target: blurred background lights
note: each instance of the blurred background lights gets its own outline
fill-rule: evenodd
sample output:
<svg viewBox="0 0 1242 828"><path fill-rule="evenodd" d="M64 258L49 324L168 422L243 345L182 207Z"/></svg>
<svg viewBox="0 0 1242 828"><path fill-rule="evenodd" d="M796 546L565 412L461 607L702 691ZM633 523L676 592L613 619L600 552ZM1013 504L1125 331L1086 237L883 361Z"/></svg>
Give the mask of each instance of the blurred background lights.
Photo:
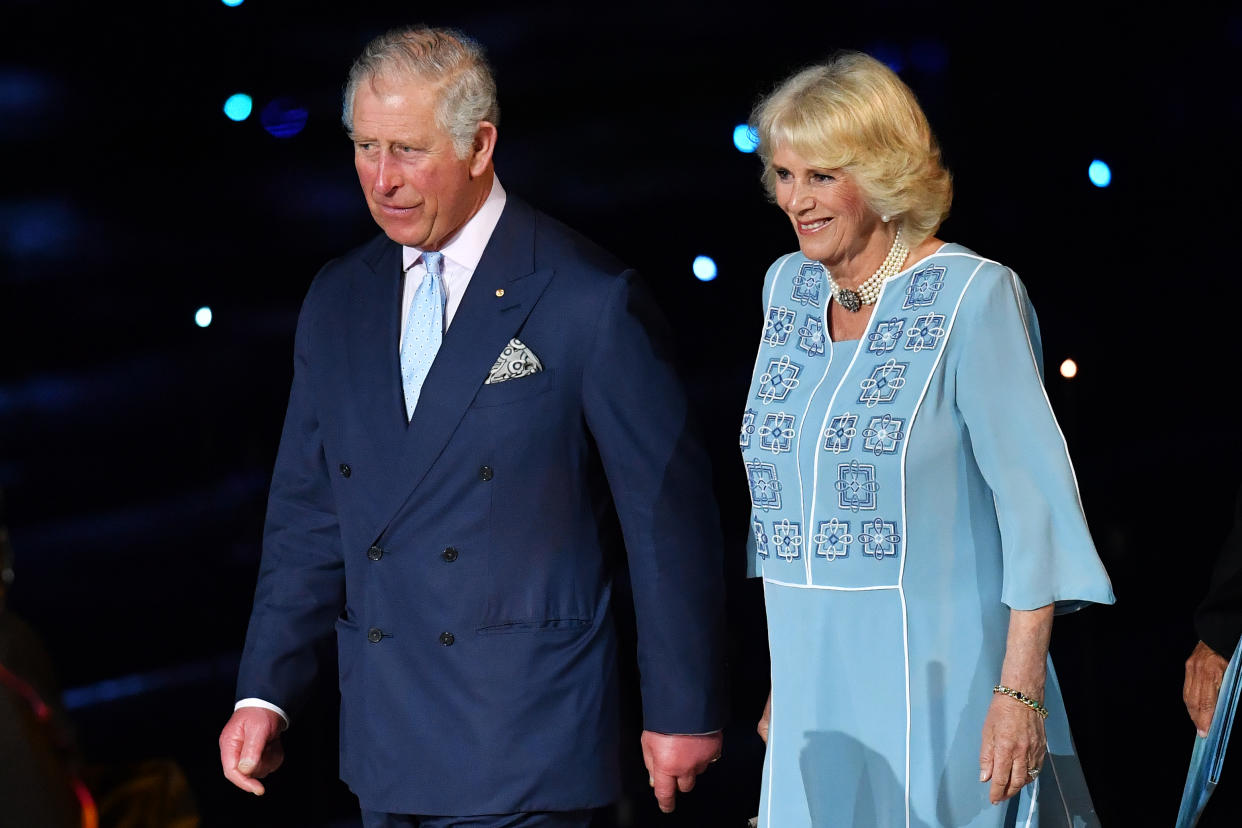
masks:
<svg viewBox="0 0 1242 828"><path fill-rule="evenodd" d="M298 105L292 98L283 97L272 100L260 112L260 121L265 130L270 134L278 138L287 138L298 134L306 124L308 116L307 109Z"/></svg>
<svg viewBox="0 0 1242 828"><path fill-rule="evenodd" d="M244 121L251 114L252 108L252 100L250 96L242 93L237 93L229 97L225 103L223 109L227 117L236 122Z"/></svg>
<svg viewBox="0 0 1242 828"><path fill-rule="evenodd" d="M893 43L881 41L873 43L866 51L878 60L885 64L895 73L901 73L905 67L905 63L901 49Z"/></svg>
<svg viewBox="0 0 1242 828"><path fill-rule="evenodd" d="M1102 188L1109 186L1111 182L1111 170L1107 163L1100 160L1093 160L1089 166L1088 174L1091 181L1095 186Z"/></svg>
<svg viewBox="0 0 1242 828"><path fill-rule="evenodd" d="M223 4L230 7L235 7L241 5L245 0L222 0Z"/></svg>
<svg viewBox="0 0 1242 828"><path fill-rule="evenodd" d="M198 327L202 328L206 328L212 323L213 315L211 308L206 306L202 306L196 311L194 319Z"/></svg>
<svg viewBox="0 0 1242 828"><path fill-rule="evenodd" d="M1060 364L1060 372L1062 376L1067 379L1073 379L1078 374L1078 367L1076 362L1072 359L1067 358Z"/></svg>
<svg viewBox="0 0 1242 828"><path fill-rule="evenodd" d="M757 133L747 124L738 124L733 131L733 143L738 150L744 153L753 153L757 148L759 142Z"/></svg>
<svg viewBox="0 0 1242 828"><path fill-rule="evenodd" d="M692 269L694 274L698 280L705 282L711 281L715 279L717 275L717 266L713 259L707 256L701 255L695 258L693 262Z"/></svg>

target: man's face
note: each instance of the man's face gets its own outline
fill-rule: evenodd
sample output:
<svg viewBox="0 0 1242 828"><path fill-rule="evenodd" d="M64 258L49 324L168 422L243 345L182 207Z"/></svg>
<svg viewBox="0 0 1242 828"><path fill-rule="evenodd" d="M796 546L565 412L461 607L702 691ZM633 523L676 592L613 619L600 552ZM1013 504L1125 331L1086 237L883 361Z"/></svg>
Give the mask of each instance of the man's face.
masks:
<svg viewBox="0 0 1242 828"><path fill-rule="evenodd" d="M422 249L438 249L484 204L492 182L491 156L496 127L484 122L466 159L457 158L449 134L436 124L434 115L438 92L437 86L415 79L393 80L377 77L370 83L359 84L353 106L353 135L355 165L372 217L392 241Z"/></svg>

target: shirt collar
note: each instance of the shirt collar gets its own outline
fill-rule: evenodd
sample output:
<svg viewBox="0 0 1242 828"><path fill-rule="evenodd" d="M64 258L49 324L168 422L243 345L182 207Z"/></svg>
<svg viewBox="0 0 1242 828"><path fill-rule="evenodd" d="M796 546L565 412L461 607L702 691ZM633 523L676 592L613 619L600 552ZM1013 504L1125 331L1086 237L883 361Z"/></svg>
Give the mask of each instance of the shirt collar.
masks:
<svg viewBox="0 0 1242 828"><path fill-rule="evenodd" d="M476 269L485 248L498 222L508 197L498 178L494 176L489 194L481 207L440 249L446 261L472 272ZM403 270L408 271L418 260L422 253L421 249L403 245Z"/></svg>

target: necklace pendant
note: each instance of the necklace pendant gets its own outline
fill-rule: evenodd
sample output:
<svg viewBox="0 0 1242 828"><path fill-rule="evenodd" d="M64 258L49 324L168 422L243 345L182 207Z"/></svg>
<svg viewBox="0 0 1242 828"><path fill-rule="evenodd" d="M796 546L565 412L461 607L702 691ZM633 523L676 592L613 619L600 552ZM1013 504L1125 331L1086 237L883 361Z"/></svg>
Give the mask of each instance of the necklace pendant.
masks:
<svg viewBox="0 0 1242 828"><path fill-rule="evenodd" d="M836 295L836 299L843 308L850 312L855 313L861 309L862 303L859 293L842 287Z"/></svg>

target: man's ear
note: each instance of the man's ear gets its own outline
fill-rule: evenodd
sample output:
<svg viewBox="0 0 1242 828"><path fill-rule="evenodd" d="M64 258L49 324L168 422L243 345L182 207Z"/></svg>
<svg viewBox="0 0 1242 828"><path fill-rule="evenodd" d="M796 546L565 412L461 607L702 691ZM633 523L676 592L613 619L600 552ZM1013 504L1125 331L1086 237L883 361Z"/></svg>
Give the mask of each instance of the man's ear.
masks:
<svg viewBox="0 0 1242 828"><path fill-rule="evenodd" d="M470 156L470 172L472 177L481 176L491 165L498 134L496 126L489 121L481 121L475 135Z"/></svg>

